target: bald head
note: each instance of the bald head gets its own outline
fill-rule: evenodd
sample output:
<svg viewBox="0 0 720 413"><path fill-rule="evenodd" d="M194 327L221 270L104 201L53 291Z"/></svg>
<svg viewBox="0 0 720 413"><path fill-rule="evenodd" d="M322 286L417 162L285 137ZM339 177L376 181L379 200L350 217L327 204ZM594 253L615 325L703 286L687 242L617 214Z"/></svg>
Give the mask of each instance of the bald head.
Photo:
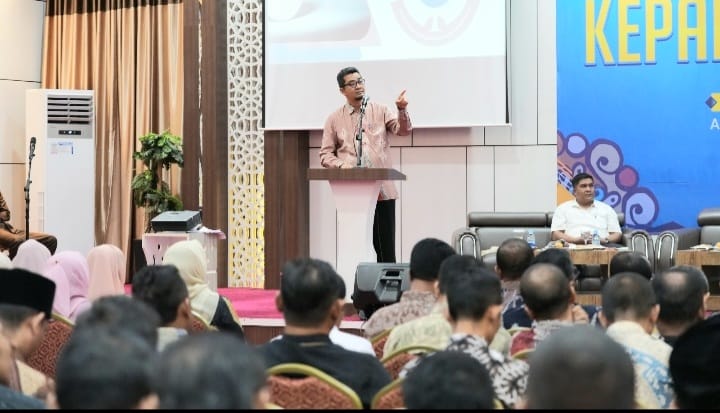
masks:
<svg viewBox="0 0 720 413"><path fill-rule="evenodd" d="M565 274L560 268L555 265L546 263L539 263L531 266L525 271L521 278L520 285L520 293L523 298L525 304L532 313L534 320L546 320L557 319L563 315L567 310L570 304L572 297L572 292L567 278Z"/></svg>
<svg viewBox="0 0 720 413"><path fill-rule="evenodd" d="M496 255L496 265L501 278L505 280L515 280L519 279L530 264L534 256L533 251L529 244L524 240L516 238L511 238L504 241L498 248Z"/></svg>

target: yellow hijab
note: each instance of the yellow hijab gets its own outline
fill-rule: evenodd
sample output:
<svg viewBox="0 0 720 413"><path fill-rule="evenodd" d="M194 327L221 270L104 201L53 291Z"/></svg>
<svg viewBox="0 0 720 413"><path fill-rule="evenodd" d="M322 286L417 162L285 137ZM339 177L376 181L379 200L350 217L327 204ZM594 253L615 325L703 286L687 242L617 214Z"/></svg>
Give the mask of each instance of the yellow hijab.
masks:
<svg viewBox="0 0 720 413"><path fill-rule="evenodd" d="M163 265L174 265L178 270L188 289L192 310L196 312L208 322L212 320L217 308L220 297L217 293L212 291L206 281L207 267L207 260L205 251L201 243L196 240L180 241L168 247L164 255L163 260Z"/></svg>

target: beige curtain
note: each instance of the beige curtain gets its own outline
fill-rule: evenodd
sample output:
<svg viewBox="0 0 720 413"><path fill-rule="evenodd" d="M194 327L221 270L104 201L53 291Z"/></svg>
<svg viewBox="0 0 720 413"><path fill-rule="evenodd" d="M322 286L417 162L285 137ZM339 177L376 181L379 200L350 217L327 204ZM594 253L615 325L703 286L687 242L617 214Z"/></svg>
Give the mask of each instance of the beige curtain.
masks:
<svg viewBox="0 0 720 413"><path fill-rule="evenodd" d="M177 135L182 134L183 94L183 16L181 0L55 0L47 2L43 50L42 87L54 89L91 89L95 91L96 139L96 191L95 234L97 244L110 243L120 247L129 259L131 240L140 238L144 228L144 213L133 206L130 185L135 168L141 168L142 164L133 160L132 154L139 145L139 137L149 132L161 132L166 129ZM175 194L179 191L179 171L173 171L172 177L167 177Z"/></svg>

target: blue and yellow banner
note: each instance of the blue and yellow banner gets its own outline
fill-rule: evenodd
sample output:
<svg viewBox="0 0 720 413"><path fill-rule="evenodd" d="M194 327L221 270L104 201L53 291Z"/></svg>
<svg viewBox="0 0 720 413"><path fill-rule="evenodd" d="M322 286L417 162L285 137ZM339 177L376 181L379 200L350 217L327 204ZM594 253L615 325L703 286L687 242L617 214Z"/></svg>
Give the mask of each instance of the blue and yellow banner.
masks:
<svg viewBox="0 0 720 413"><path fill-rule="evenodd" d="M597 197L625 214L627 226L655 232L672 228L696 226L698 212L705 207L720 207L720 0L557 0L558 201L571 198L569 178L581 170L596 177Z"/></svg>

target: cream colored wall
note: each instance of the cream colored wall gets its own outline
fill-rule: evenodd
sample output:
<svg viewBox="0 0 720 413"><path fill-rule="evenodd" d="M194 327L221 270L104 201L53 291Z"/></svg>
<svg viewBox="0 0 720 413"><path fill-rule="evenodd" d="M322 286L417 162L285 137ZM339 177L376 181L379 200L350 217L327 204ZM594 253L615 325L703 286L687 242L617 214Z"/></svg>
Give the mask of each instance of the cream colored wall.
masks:
<svg viewBox="0 0 720 413"><path fill-rule="evenodd" d="M25 168L27 152L25 130L25 90L40 87L41 58L43 19L45 3L40 1L22 0L1 0L0 5L0 69L0 189L10 208L12 216L12 223L19 228L25 228L25 203L24 188L27 177Z"/></svg>
<svg viewBox="0 0 720 413"><path fill-rule="evenodd" d="M555 0L511 0L509 51L510 124L472 128L415 129L411 137L401 137L392 142L396 168L406 174L407 180L399 183L401 198L397 205L397 252L399 261L407 262L414 243L425 237L433 237L449 241L454 230L465 225L467 213L471 211L552 211L556 203L556 120ZM327 182L311 182L310 188L310 255L336 264L336 244L337 228L333 199ZM319 167L318 153L321 131L311 131L310 167ZM412 112L412 101L408 109Z"/></svg>

